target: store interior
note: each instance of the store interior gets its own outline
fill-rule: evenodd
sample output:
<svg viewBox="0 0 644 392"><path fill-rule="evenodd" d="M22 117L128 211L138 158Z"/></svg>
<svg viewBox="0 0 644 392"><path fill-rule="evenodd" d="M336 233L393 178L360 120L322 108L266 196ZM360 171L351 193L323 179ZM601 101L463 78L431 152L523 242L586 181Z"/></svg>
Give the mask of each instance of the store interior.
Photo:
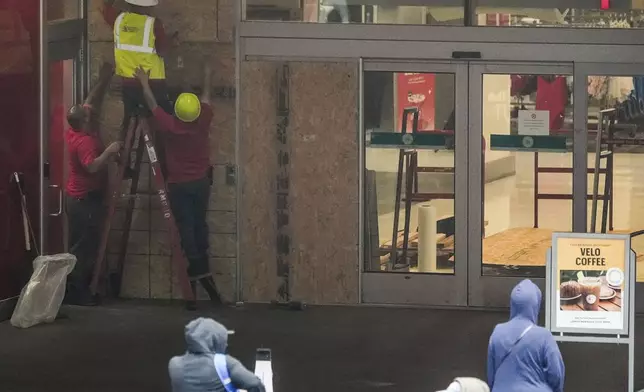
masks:
<svg viewBox="0 0 644 392"><path fill-rule="evenodd" d="M483 179L482 275L543 277L545 273L545 255L553 231L570 231L572 227L572 141L573 121L572 76L484 74L482 95ZM400 149L366 146L365 271L454 273L454 249L459 245L454 243L454 192L467 192L454 186L454 146L435 150L406 148L405 152L415 154L417 161L413 167L404 164L398 181ZM644 229L644 186L636 175L644 170L644 135L641 131L644 120L644 77L592 77L588 78L588 231L630 233ZM364 119L366 133L402 131L402 109L416 106L419 113L417 133L454 134L454 74L417 74L386 72L365 72ZM519 148L512 150L496 148L493 135L523 135L534 131L522 117L531 113L542 113L547 119L542 125L546 135L567 139L567 148L556 152ZM604 110L600 156L611 157L600 159L597 180L597 202L593 204L599 113ZM635 252L644 255L644 235L632 238ZM414 187L406 188L408 178L415 178ZM640 268L638 281L644 281L644 269ZM412 121L407 121L407 132L411 132ZM596 217L594 227L591 222L592 215Z"/></svg>
<svg viewBox="0 0 644 392"><path fill-rule="evenodd" d="M410 0L408 5L403 1L391 1L391 5L383 5L384 1L366 0L246 0L246 20L270 20L327 23L404 24L459 26L465 25L465 1L435 0L427 0L421 6L417 0ZM599 1L587 2L572 0L551 0L539 2L539 6L535 7L535 2L530 0L478 0L474 9L476 16L471 24L482 26L549 27L610 28L644 28L644 0L612 0L604 3Z"/></svg>

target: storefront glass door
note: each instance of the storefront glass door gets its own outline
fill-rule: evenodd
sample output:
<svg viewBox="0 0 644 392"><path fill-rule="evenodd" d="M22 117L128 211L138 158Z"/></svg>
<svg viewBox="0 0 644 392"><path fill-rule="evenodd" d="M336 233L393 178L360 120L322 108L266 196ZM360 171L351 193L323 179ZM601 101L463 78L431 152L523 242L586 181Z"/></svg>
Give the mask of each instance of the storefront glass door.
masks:
<svg viewBox="0 0 644 392"><path fill-rule="evenodd" d="M45 84L42 92L44 100L42 110L43 121L41 130L43 145L41 158L42 168L42 188L43 206L40 219L43 224L42 238L43 242L41 251L45 253L61 253L66 251L66 223L64 207L64 188L66 177L66 153L64 134L68 126L66 119L67 110L79 100L83 76L81 58L82 29L73 31L69 26L75 27L82 26L77 19L48 25L49 42L44 53L46 54L45 73Z"/></svg>
<svg viewBox="0 0 644 392"><path fill-rule="evenodd" d="M365 144L364 152L362 302L429 305L507 307L511 288L527 277L543 288L546 271L545 256L554 231L631 232L635 252L644 254L644 226L638 223L642 192L638 186L639 158L644 141L640 136L640 117L644 118L644 84L638 74L640 66L624 64L543 64L464 62L443 63L363 62L361 112Z"/></svg>
<svg viewBox="0 0 644 392"><path fill-rule="evenodd" d="M361 118L364 141L363 253L362 302L426 305L466 305L468 255L467 250L467 154L468 148L467 125L467 63L434 63L378 62L364 61L362 75Z"/></svg>
<svg viewBox="0 0 644 392"><path fill-rule="evenodd" d="M586 195L573 194L573 136L575 132L573 124L573 66L564 64L499 64L469 63L469 140L481 140L483 146L480 150L470 141L469 159L470 179L468 225L469 277L468 306L508 306L509 291L522 278L531 278L543 288L545 273L545 253L550 244L552 231L573 231L573 202L585 202Z"/></svg>
<svg viewBox="0 0 644 392"><path fill-rule="evenodd" d="M641 180L641 174L644 169L644 141L642 121L644 117L644 78L641 64L617 64L588 63L575 65L575 76L587 82L587 95L585 101L579 103L580 117L585 119L586 137L581 141L587 146L584 152L589 169L587 188L591 197L586 207L584 220L588 232L605 233L630 233L632 248L637 255L637 277L638 287L644 285L644 240L644 184ZM644 312L644 298L636 298L637 312ZM636 296L643 297L642 291L636 289Z"/></svg>

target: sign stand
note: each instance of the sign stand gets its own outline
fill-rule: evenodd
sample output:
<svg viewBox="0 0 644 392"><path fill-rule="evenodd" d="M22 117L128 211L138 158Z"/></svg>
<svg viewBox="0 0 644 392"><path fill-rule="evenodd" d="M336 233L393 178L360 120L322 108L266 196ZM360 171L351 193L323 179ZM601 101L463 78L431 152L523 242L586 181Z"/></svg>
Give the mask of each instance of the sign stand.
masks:
<svg viewBox="0 0 644 392"><path fill-rule="evenodd" d="M272 360L272 354L270 349L260 348L256 350L255 375L259 377L263 384L265 388L266 392L273 392L273 383Z"/></svg>
<svg viewBox="0 0 644 392"><path fill-rule="evenodd" d="M546 288L547 292L546 299L546 328L551 331L555 340L561 342L602 343L628 344L628 392L635 392L634 377L635 353L635 298L636 276L635 272L636 260L636 253L630 249L630 235L582 233L553 233L553 247L549 248L546 255ZM585 326L575 327L562 326L562 320L557 321L557 313L560 307L560 295L559 277L560 272L556 249L558 240L563 238L577 240L581 244L589 244L594 241L598 242L604 240L622 240L625 247L624 272L627 272L624 280L625 286L621 294L626 294L626 298L622 298L625 323L620 331L607 329L605 332L599 329ZM580 311L575 313L583 314L588 312ZM586 245L579 245L581 250Z"/></svg>

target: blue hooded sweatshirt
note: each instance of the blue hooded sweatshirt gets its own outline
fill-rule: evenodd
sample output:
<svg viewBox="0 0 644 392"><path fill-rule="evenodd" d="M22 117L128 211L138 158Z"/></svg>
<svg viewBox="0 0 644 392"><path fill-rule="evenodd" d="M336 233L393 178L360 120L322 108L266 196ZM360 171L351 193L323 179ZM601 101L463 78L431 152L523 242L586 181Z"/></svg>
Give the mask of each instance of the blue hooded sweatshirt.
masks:
<svg viewBox="0 0 644 392"><path fill-rule="evenodd" d="M182 356L173 357L169 363L169 371L173 392L227 392L218 375L214 363L214 353L225 354L227 347L228 331L224 326L208 318L198 318L187 324L185 328L185 337L187 345L187 352ZM260 379L253 373L248 370L236 359L227 355L226 360L229 376L235 388L247 390L249 392L264 392L265 390Z"/></svg>
<svg viewBox="0 0 644 392"><path fill-rule="evenodd" d="M492 392L563 392L565 370L563 360L557 344L549 331L536 325L538 317L542 296L540 289L530 280L523 280L513 290L511 294L511 313L510 320L495 327L489 342L487 369L488 383ZM533 327L525 332L529 326ZM524 332L523 338L518 340Z"/></svg>

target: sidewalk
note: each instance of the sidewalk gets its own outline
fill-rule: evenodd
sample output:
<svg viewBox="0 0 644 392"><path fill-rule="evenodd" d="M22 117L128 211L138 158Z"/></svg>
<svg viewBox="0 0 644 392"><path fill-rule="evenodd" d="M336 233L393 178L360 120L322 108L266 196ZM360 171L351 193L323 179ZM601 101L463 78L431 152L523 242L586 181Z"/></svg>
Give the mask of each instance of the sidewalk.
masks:
<svg viewBox="0 0 644 392"><path fill-rule="evenodd" d="M263 306L248 306L243 309L225 309L217 316L209 309L190 314L176 305L166 305L153 302L124 302L93 309L67 307L64 312L71 317L51 325L24 330L14 329L8 322L0 324L0 389L4 392L152 392L169 391L167 359L184 351L183 327L186 322L199 315L215 317L237 333L231 337L230 352L252 368L255 348L263 346L272 349L276 392L332 392L379 391L433 392L448 385L454 376L473 376L485 379L485 364L488 339L494 325L507 318L506 314L489 312L353 307L328 307L310 308L303 312L270 309ZM622 346L569 343L562 347L567 369L566 392L622 392L626 390L627 348ZM636 377L638 389L644 388L644 372ZM637 360L644 360L644 345L638 345ZM638 320L639 336L644 337L644 320Z"/></svg>

